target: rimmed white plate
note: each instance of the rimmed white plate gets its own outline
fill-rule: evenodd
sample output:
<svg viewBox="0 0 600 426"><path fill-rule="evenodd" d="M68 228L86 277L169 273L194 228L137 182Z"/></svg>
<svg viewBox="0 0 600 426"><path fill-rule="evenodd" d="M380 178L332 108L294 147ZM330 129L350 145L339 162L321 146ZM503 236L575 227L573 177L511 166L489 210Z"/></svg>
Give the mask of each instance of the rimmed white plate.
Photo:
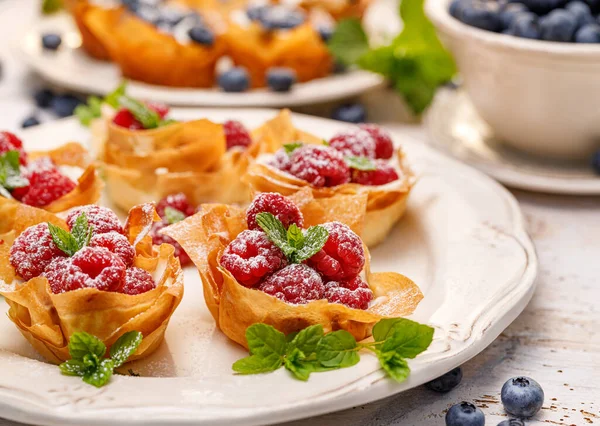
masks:
<svg viewBox="0 0 600 426"><path fill-rule="evenodd" d="M501 182L511 187L540 192L564 194L591 195L600 195L600 176L594 173L590 164L583 162L561 162L542 159L513 150L495 139L492 131L476 112L466 93L461 90L444 89L440 91L424 119L429 135L428 142L433 146L449 154L462 161L474 166Z"/></svg>
<svg viewBox="0 0 600 426"><path fill-rule="evenodd" d="M360 363L352 368L312 375L308 382L295 381L285 370L254 376L232 375L231 364L247 353L229 341L217 329L204 303L199 276L193 267L185 271L185 299L172 317L164 345L148 359L128 366L143 377L116 376L108 386L99 389L83 384L79 378L61 376L57 367L42 362L7 317L0 311L0 412L3 417L43 425L131 425L244 425L267 424L311 416L370 402L415 387L463 363L484 349L517 317L532 296L538 263L534 248L525 231L523 217L514 198L502 187L482 174L440 154L405 135L397 134L420 178L410 198L407 215L383 244L372 251L374 271L399 271L419 283L425 297L412 318L436 327L434 342L428 351L410 362L412 373L406 382L398 385L384 376L375 357L365 352ZM40 148L70 140L86 141L89 135L74 119L45 124L22 133L28 149ZM174 110L174 117L184 119L204 117L217 121L235 117L251 128L276 115L272 110ZM347 124L301 115L293 115L296 126L328 138Z"/></svg>
<svg viewBox="0 0 600 426"><path fill-rule="evenodd" d="M113 63L95 60L87 55L81 47L81 39L74 24L67 14L41 19L23 36L18 45L19 55L29 66L46 79L61 87L83 92L104 95L114 90L123 79L117 66ZM263 89L256 89L241 93L226 93L217 89L174 88L147 84L131 81L128 90L131 95L138 98L158 101L180 106L204 106L237 107L259 106L266 107L288 107L304 105L348 98L378 87L384 83L382 77L369 72L355 70L314 80L309 82L296 84L290 92L278 93ZM54 32L62 35L63 43L57 52L45 51L41 46L40 36L46 32Z"/></svg>

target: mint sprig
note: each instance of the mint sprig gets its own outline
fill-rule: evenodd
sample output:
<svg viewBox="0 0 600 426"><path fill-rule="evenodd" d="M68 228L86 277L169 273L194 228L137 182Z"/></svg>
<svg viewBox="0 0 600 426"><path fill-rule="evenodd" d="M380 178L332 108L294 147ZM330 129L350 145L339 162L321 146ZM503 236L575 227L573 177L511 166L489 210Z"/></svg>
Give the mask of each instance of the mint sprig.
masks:
<svg viewBox="0 0 600 426"><path fill-rule="evenodd" d="M170 224L174 224L183 221L186 217L184 213L179 210L169 206L167 206L164 211L165 213L165 217L168 223Z"/></svg>
<svg viewBox="0 0 600 426"><path fill-rule="evenodd" d="M351 168L363 171L372 171L377 169L376 163L371 159L366 157L350 156L346 156L345 159L346 164Z"/></svg>
<svg viewBox="0 0 600 426"><path fill-rule="evenodd" d="M70 257L83 248L88 245L93 234L93 227L89 223L85 212L82 212L76 219L71 229L71 232L65 230L49 222L47 223L51 237L56 246L68 256Z"/></svg>
<svg viewBox="0 0 600 426"><path fill-rule="evenodd" d="M101 117L101 109L102 103L105 103L116 109L120 108L119 99L120 97L125 95L127 84L126 82L122 82L115 90L107 95L102 99L96 96L89 96L86 104L82 104L76 107L74 113L78 118L81 124L88 127L94 119Z"/></svg>
<svg viewBox="0 0 600 426"><path fill-rule="evenodd" d="M25 187L29 185L29 181L21 175L19 158L20 156L19 152L15 150L12 150L0 155L0 195L6 198L12 198L10 190L11 191L17 188Z"/></svg>
<svg viewBox="0 0 600 426"><path fill-rule="evenodd" d="M101 387L105 385L110 381L115 369L125 363L130 356L134 354L142 341L142 334L137 331L131 331L122 335L112 346L110 350L110 354L111 358L104 359L107 349L105 345L101 340L94 336L85 332L78 332L73 334L70 339L68 347L71 359L59 365L61 373L65 375L82 377L84 382L97 387Z"/></svg>
<svg viewBox="0 0 600 426"><path fill-rule="evenodd" d="M144 129L153 129L159 127L161 122L160 115L143 103L126 95L123 95L118 98L119 105L129 110L132 114L142 125Z"/></svg>
<svg viewBox="0 0 600 426"><path fill-rule="evenodd" d="M261 227L268 237L275 245L281 249L288 259L290 263L301 263L315 254L322 249L326 242L329 235L327 230L322 226L314 226L305 231L293 224L286 230L282 223L273 214L266 212L261 212L256 217L256 222Z"/></svg>
<svg viewBox="0 0 600 426"><path fill-rule="evenodd" d="M395 381L402 382L410 375L410 369L405 358L413 358L427 349L432 342L434 329L428 326L403 318L381 320L376 324L373 332L374 342L366 343L357 342L351 334L343 329L325 335L322 325L317 324L286 336L271 326L261 323L250 326L246 331L246 337L250 351L250 356L239 360L233 364L232 369L239 374L257 374L275 371L284 366L296 379L307 381L311 373L326 371L354 366L360 361L359 351L365 349L375 353L384 371Z"/></svg>
<svg viewBox="0 0 600 426"><path fill-rule="evenodd" d="M288 155L290 155L297 149L303 146L303 143L301 142L294 142L292 143L284 144L283 147L285 151Z"/></svg>

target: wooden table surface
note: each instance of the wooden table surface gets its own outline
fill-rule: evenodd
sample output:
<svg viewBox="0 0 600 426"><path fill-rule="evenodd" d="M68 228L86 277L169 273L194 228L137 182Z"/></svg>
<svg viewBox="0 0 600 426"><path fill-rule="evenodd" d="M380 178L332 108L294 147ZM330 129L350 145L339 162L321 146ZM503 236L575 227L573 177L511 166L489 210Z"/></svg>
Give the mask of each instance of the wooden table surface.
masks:
<svg viewBox="0 0 600 426"><path fill-rule="evenodd" d="M544 195L514 191L526 216L529 230L537 248L541 265L535 295L523 314L488 348L464 365L464 378L460 386L448 394L438 395L422 387L367 405L307 420L286 423L285 426L316 425L323 426L380 425L432 426L444 424L444 415L449 406L463 400L474 401L486 413L486 424L495 425L506 417L499 399L501 386L509 378L516 375L528 375L540 382L546 394L544 406L539 415L526 424L573 425L582 426L600 423L600 197L576 197ZM26 29L34 14L19 13L18 20L6 5L29 0L0 0L0 41L0 57L4 73L0 81L0 129L17 130L21 121L35 109L30 97L34 88L42 85L41 81L29 73L9 51L9 43L5 42ZM379 92L364 97L374 121L389 123L402 116L400 102L390 101L390 94ZM391 124L391 128L401 129L424 141L425 135L419 125ZM324 113L327 107L307 109L302 112ZM17 423L0 419L0 426L17 426Z"/></svg>

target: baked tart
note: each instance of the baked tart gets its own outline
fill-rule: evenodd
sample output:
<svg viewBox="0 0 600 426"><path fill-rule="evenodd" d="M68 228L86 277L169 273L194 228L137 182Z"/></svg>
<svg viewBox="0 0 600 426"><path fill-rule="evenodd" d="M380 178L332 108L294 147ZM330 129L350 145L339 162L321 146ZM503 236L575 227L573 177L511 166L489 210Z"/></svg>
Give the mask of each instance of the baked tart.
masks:
<svg viewBox="0 0 600 426"><path fill-rule="evenodd" d="M143 334L143 341L130 361L142 358L152 353L161 343L170 318L183 297L183 273L171 245L153 246L148 230L157 217L153 205L149 204L134 207L130 212L124 228L114 213L108 209L93 205L80 207L71 211L65 219L48 212L19 204L12 200L0 199L0 222L10 231L0 234L0 290L10 307L8 315L23 335L44 358L53 363L59 363L70 359L68 344L71 336L77 332L86 332L97 337L109 348L125 332L137 331Z"/></svg>
<svg viewBox="0 0 600 426"><path fill-rule="evenodd" d="M181 222L164 229L164 233L178 241L188 253L199 270L203 285L205 301L220 330L230 339L243 346L247 346L245 333L250 324L265 323L286 334L296 332L310 325L321 324L325 332L341 329L349 331L358 341L369 337L374 324L382 318L407 316L412 313L423 296L417 285L407 278L397 273L372 273L369 268L369 251L354 229L359 230L364 220L366 194L342 195L336 198L320 199L313 198L310 190L305 189L288 198L276 193L260 193L247 209L220 204L207 204L202 206L199 212Z"/></svg>

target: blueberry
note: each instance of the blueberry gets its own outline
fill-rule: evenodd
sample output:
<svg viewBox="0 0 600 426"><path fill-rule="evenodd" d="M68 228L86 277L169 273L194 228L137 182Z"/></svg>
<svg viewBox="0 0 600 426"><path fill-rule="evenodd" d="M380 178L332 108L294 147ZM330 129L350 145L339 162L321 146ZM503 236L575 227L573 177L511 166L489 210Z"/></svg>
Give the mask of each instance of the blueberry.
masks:
<svg viewBox="0 0 600 426"><path fill-rule="evenodd" d="M305 19L305 15L299 11L291 9L285 6L273 6L267 7L259 15L258 19L263 27L267 30L286 29L292 29L302 24Z"/></svg>
<svg viewBox="0 0 600 426"><path fill-rule="evenodd" d="M507 419L509 420L505 420L499 423L497 426L525 426L524 422L522 420L518 419Z"/></svg>
<svg viewBox="0 0 600 426"><path fill-rule="evenodd" d="M463 5L459 11L458 19L464 23L471 26L490 31L498 32L502 30L502 26L497 3L479 2L475 2Z"/></svg>
<svg viewBox="0 0 600 426"><path fill-rule="evenodd" d="M57 34L51 33L47 33L42 36L42 45L44 49L51 50L56 50L58 49L62 42L61 36Z"/></svg>
<svg viewBox="0 0 600 426"><path fill-rule="evenodd" d="M352 123L362 123L366 121L367 116L365 107L362 104L356 103L350 104L343 105L335 109L332 113L332 118L336 120Z"/></svg>
<svg viewBox="0 0 600 426"><path fill-rule="evenodd" d="M565 42L571 41L577 28L577 20L571 12L561 9L557 9L549 13L545 18L540 21L540 26L542 40Z"/></svg>
<svg viewBox="0 0 600 426"><path fill-rule="evenodd" d="M458 17L463 6L466 2L463 0L453 0L450 5L449 8L449 12L451 16L458 19Z"/></svg>
<svg viewBox="0 0 600 426"><path fill-rule="evenodd" d="M267 77L267 83L271 90L278 92L286 92L290 90L292 86L296 81L296 73L293 69L287 68L272 68L268 70Z"/></svg>
<svg viewBox="0 0 600 426"><path fill-rule="evenodd" d="M567 2L567 0L521 0L529 9L539 15L542 15L548 13L553 10L564 6Z"/></svg>
<svg viewBox="0 0 600 426"><path fill-rule="evenodd" d="M518 37L526 38L531 39L540 39L541 37L540 29L536 15L531 13L527 13L517 17L513 22L510 28L512 34Z"/></svg>
<svg viewBox="0 0 600 426"><path fill-rule="evenodd" d="M462 373L462 368L458 367L449 372L427 383L426 386L430 389L437 392L444 393L448 392L457 386L461 382L463 374Z"/></svg>
<svg viewBox="0 0 600 426"><path fill-rule="evenodd" d="M544 393L540 385L533 379L526 377L515 377L508 380L503 386L501 392L501 399L505 409L508 413L518 417L530 417L536 414L542 407L544 399Z"/></svg>
<svg viewBox="0 0 600 426"><path fill-rule="evenodd" d="M587 24L578 30L575 35L575 41L578 43L600 43L600 25L596 24Z"/></svg>
<svg viewBox="0 0 600 426"><path fill-rule="evenodd" d="M21 124L21 128L26 128L39 125L40 123L39 119L34 115L32 115L24 120Z"/></svg>
<svg viewBox="0 0 600 426"><path fill-rule="evenodd" d="M247 70L242 67L234 67L220 74L218 78L218 85L226 92L241 92L245 91L249 88L250 82L249 76Z"/></svg>
<svg viewBox="0 0 600 426"><path fill-rule="evenodd" d="M246 13L248 17L251 21L258 21L267 7L265 6L251 6L247 8Z"/></svg>
<svg viewBox="0 0 600 426"><path fill-rule="evenodd" d="M464 401L451 407L445 416L446 426L485 426L485 417L482 411L470 403Z"/></svg>
<svg viewBox="0 0 600 426"><path fill-rule="evenodd" d="M509 28L516 17L521 15L524 12L528 12L527 8L524 4L520 3L509 3L500 11L500 18L502 26L505 30Z"/></svg>
<svg viewBox="0 0 600 426"><path fill-rule="evenodd" d="M214 33L209 29L204 26L198 25L191 28L188 32L190 39L197 43L207 46L213 46L215 39Z"/></svg>
<svg viewBox="0 0 600 426"><path fill-rule="evenodd" d="M318 31L320 37L323 42L328 42L331 38L333 35L334 31L332 27L330 26L326 26L322 25L317 27L317 33Z"/></svg>
<svg viewBox="0 0 600 426"><path fill-rule="evenodd" d="M59 117L67 117L72 115L76 107L82 103L82 101L74 96L70 95L57 95L51 100L50 106L53 112Z"/></svg>
<svg viewBox="0 0 600 426"><path fill-rule="evenodd" d="M55 95L54 94L52 90L48 89L42 89L34 93L34 98L36 105L40 108L46 108L50 107L51 102Z"/></svg>
<svg viewBox="0 0 600 426"><path fill-rule="evenodd" d="M591 166L592 164L593 169L596 173L596 174L600 175L600 150L596 152L592 157Z"/></svg>
<svg viewBox="0 0 600 426"><path fill-rule="evenodd" d="M574 0L576 1L572 1L566 5L566 9L572 13L575 17L579 28L587 24L595 23L596 22L593 16L590 8L587 4L582 1Z"/></svg>

